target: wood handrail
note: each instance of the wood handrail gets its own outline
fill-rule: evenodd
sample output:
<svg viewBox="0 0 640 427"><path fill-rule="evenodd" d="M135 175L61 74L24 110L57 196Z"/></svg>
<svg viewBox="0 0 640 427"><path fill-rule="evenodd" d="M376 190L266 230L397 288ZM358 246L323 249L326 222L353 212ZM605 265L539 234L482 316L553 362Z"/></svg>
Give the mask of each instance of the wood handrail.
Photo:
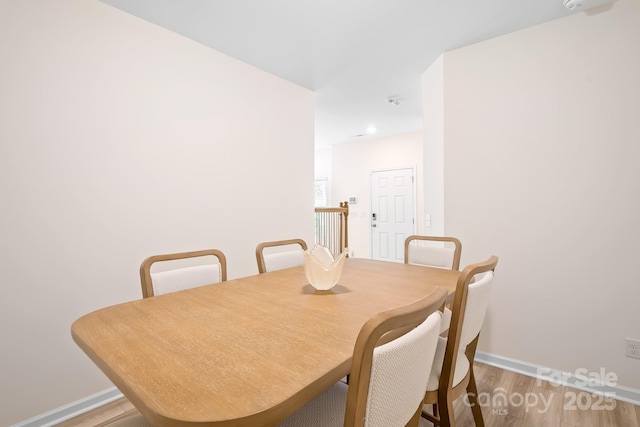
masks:
<svg viewBox="0 0 640 427"><path fill-rule="evenodd" d="M328 247L335 258L346 248L348 248L348 226L349 206L347 201L340 202L339 207L319 207L315 208L316 223L315 226L315 243Z"/></svg>

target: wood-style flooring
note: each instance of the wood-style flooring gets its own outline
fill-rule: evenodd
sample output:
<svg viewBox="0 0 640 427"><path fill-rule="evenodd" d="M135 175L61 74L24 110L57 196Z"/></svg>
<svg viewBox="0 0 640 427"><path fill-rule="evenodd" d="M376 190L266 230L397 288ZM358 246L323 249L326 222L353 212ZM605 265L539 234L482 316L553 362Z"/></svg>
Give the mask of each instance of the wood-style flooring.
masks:
<svg viewBox="0 0 640 427"><path fill-rule="evenodd" d="M568 427L640 427L640 407L624 402L610 399L533 378L475 362L474 367L485 424L488 427L494 426L535 427L541 426ZM131 403L124 398L57 425L61 427L101 427L114 420L137 412ZM463 396L456 401L456 425L460 427L475 426L470 408L465 403ZM420 427L430 427L432 424L423 419Z"/></svg>

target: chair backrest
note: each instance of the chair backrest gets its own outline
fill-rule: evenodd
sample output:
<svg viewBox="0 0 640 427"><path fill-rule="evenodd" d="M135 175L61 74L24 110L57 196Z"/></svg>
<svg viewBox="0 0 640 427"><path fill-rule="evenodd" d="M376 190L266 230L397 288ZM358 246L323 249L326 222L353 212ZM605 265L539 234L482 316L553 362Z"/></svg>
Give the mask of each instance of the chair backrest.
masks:
<svg viewBox="0 0 640 427"><path fill-rule="evenodd" d="M212 284L227 280L226 257L222 252L216 249L205 250L152 256L144 260L140 268L141 285L144 298L209 284ZM210 257L215 262L210 262L204 265L185 266L168 270L151 273L151 267L157 263L165 263L169 264L174 261L203 257Z"/></svg>
<svg viewBox="0 0 640 427"><path fill-rule="evenodd" d="M405 239L404 264L417 264L459 271L462 245L460 241L453 237L411 235ZM423 242L427 244L419 245L418 242Z"/></svg>
<svg viewBox="0 0 640 427"><path fill-rule="evenodd" d="M390 425L405 425L416 415L421 407L436 349L440 326L441 312L437 310L444 306L447 294L445 288L437 288L433 293L415 303L378 314L365 323L358 336L354 350L348 391L344 426L386 427Z"/></svg>
<svg viewBox="0 0 640 427"><path fill-rule="evenodd" d="M457 363L462 360L465 364L473 362L477 341L487 310L494 280L494 271L497 265L498 257L492 255L487 261L467 266L462 272L457 283L455 296L451 310L452 314L447 340L442 370L439 383L439 387L450 389L455 385L454 378Z"/></svg>
<svg viewBox="0 0 640 427"><path fill-rule="evenodd" d="M308 249L305 241L301 239L290 239L280 241L264 242L257 245L256 252L256 256L259 273L262 273L303 265L304 261L304 251Z"/></svg>

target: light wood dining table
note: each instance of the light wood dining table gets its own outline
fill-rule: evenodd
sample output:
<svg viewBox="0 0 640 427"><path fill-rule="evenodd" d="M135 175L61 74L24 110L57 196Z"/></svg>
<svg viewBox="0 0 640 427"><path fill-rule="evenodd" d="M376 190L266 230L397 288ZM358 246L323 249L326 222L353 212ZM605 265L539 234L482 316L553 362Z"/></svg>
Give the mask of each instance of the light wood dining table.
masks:
<svg viewBox="0 0 640 427"><path fill-rule="evenodd" d="M389 262L352 258L346 260L340 282L329 291L316 291L307 280L301 266L120 304L95 311L76 320L71 328L73 338L78 345L147 419L155 426L247 426L256 427L276 424L349 373L352 354L357 335L366 321L380 312L411 303L429 294L438 286L444 286L452 296L460 272L455 271Z"/></svg>

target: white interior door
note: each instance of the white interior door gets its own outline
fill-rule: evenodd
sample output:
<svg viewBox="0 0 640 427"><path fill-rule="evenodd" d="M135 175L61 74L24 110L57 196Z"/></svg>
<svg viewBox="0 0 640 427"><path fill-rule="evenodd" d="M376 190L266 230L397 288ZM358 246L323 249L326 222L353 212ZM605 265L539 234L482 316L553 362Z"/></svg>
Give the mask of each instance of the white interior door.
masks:
<svg viewBox="0 0 640 427"><path fill-rule="evenodd" d="M371 197L372 205L370 223L371 221L371 259L399 262L404 262L404 241L409 235L414 234L415 227L414 168L399 169L372 172L371 187Z"/></svg>

